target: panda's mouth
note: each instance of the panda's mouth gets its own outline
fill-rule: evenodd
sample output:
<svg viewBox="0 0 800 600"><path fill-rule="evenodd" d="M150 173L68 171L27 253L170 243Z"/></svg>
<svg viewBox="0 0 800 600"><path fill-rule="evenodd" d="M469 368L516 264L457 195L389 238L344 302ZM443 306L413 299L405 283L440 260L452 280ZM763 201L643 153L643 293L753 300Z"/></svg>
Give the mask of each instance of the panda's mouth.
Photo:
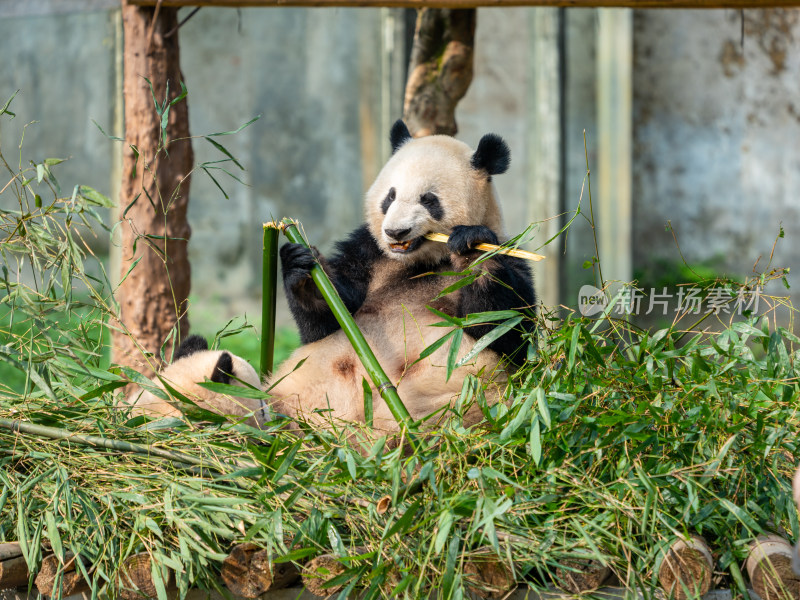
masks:
<svg viewBox="0 0 800 600"><path fill-rule="evenodd" d="M417 249L421 244L423 240L422 236L409 240L397 243L389 243L389 247L392 252L402 254L411 252Z"/></svg>

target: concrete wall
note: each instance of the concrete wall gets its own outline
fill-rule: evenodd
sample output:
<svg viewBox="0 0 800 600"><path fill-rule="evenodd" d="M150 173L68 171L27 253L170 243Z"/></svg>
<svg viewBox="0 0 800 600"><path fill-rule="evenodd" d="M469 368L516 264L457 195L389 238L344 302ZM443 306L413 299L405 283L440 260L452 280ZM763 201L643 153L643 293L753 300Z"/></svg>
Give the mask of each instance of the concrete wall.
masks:
<svg viewBox="0 0 800 600"><path fill-rule="evenodd" d="M758 270L764 270L781 224L787 236L776 247L772 266L800 268L800 202L800 144L800 11L788 9L744 10L744 39L740 11L637 11L635 15L634 80L634 262L640 269L657 258L680 260L671 234L664 226L670 220L688 262L709 262L722 272L742 277L752 274L753 265L760 259ZM800 303L800 291L794 291L794 304ZM782 286L774 285L772 291L786 293Z"/></svg>

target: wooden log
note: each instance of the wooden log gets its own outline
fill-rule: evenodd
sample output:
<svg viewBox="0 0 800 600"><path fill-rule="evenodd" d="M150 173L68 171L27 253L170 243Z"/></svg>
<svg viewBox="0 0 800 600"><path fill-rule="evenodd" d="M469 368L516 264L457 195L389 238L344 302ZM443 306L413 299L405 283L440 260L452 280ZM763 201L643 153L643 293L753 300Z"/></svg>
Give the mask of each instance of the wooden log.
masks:
<svg viewBox="0 0 800 600"><path fill-rule="evenodd" d="M711 9L735 9L781 7L800 7L800 0L128 0L130 4L145 6L154 6L159 2L166 7L210 6L221 7L265 7L290 6L313 7L372 7L421 8L425 7L444 8L507 7L516 6L573 7L595 8L608 7L646 9L660 8Z"/></svg>
<svg viewBox="0 0 800 600"><path fill-rule="evenodd" d="M586 559L570 560L561 561L563 566L556 569L554 579L557 586L566 591L577 594L597 589L607 580L611 572L609 567L595 560Z"/></svg>
<svg viewBox="0 0 800 600"><path fill-rule="evenodd" d="M753 589L762 600L780 600L800 598L800 578L792 569L793 550L789 542L777 535L764 535L757 538L750 545L750 551L746 561L746 568Z"/></svg>
<svg viewBox="0 0 800 600"><path fill-rule="evenodd" d="M75 595L89 590L90 586L76 566L76 558L70 553L66 553L64 566L60 563L59 559L53 554L47 556L43 559L39 572L36 577L35 584L40 594L51 598L59 592L55 588L60 572L60 596L65 597Z"/></svg>
<svg viewBox="0 0 800 600"><path fill-rule="evenodd" d="M492 599L504 598L516 585L512 573L496 556L490 548L478 549L478 551L465 561L463 572L465 583L470 592L481 598Z"/></svg>
<svg viewBox="0 0 800 600"><path fill-rule="evenodd" d="M127 557L120 566L117 579L119 596L124 600L141 600L145 598L157 598L157 589L152 577L152 559L148 553L143 552ZM164 574L164 586L169 590L175 589L174 577L171 571L166 570Z"/></svg>
<svg viewBox="0 0 800 600"><path fill-rule="evenodd" d="M26 584L29 578L29 572L19 543L13 542L8 543L0 543L0 590L20 587Z"/></svg>
<svg viewBox="0 0 800 600"><path fill-rule="evenodd" d="M327 583L345 571L345 568L333 554L323 554L309 561L302 569L302 581L307 590L312 594L319 597L326 597L339 593L344 585L338 585L330 587L325 587Z"/></svg>
<svg viewBox="0 0 800 600"><path fill-rule="evenodd" d="M252 543L242 543L235 546L223 563L221 571L221 576L228 589L236 596L247 598L256 598L267 591L286 588L296 582L300 577L300 571L291 563L270 564L269 557L267 551Z"/></svg>
<svg viewBox="0 0 800 600"><path fill-rule="evenodd" d="M678 539L672 542L665 552L660 555L660 559L656 565L656 570L659 584L666 593L676 600L688 600L688 598L699 598L710 590L714 562L710 550L702 537L692 535L688 540Z"/></svg>

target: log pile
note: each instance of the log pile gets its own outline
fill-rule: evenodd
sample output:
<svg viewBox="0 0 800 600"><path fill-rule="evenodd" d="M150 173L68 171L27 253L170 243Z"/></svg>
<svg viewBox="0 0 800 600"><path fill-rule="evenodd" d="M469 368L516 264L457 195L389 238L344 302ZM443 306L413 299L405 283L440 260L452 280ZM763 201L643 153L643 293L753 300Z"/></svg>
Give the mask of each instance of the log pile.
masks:
<svg viewBox="0 0 800 600"><path fill-rule="evenodd" d="M327 597L339 593L348 582L335 580L346 571L349 558L324 553L310 560L300 568L291 562L277 563L272 561L267 551L253 543L242 543L234 546L221 565L221 579L234 596L250 599L261 598L265 593L290 587L300 582L314 596ZM82 574L91 572L91 567L68 552L61 561L55 554L46 553L37 571L29 570L19 543L0 543L0 590L26 587L35 573L34 583L40 594L49 598L60 594L65 597L89 591L91 587ZM654 568L659 585L667 597L679 600L701 597L710 591L714 566L713 557L705 541L698 535L683 539L674 539L660 554ZM762 600L782 600L786 598L800 598L800 577L792 571L793 549L788 541L776 535L760 536L751 542L745 566L752 588ZM504 598L518 585L513 570L496 556L490 548L480 548L464 561L464 582L472 596L488 599ZM566 560L552 573L551 584L571 595L591 592L616 581L608 565L588 560ZM116 583L121 600L140 600L157 596L151 557L145 552L127 557L120 566ZM400 572L391 571L383 586L389 591L402 580ZM162 578L168 592L176 590L174 575L164 568ZM368 553L367 549L358 546L351 551L352 556Z"/></svg>
<svg viewBox="0 0 800 600"><path fill-rule="evenodd" d="M558 587L573 594L579 594L599 589L612 573L609 567L597 561L591 560L576 560L574 561L563 561L563 567L557 568L555 572L555 582Z"/></svg>

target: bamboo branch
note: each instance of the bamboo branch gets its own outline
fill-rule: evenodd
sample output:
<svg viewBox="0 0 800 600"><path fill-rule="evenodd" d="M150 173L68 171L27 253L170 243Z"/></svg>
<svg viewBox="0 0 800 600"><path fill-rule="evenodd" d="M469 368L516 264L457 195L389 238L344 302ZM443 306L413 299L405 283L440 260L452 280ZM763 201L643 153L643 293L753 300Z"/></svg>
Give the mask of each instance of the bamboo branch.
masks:
<svg viewBox="0 0 800 600"><path fill-rule="evenodd" d="M351 344L359 357L373 384L385 401L391 413L400 426L414 432L416 428L408 411L399 396L395 387L382 368L363 335L341 299L335 287L318 263L311 270L311 276ZM264 226L281 228L289 241L310 247L299 231L296 222L290 219L283 219L279 225L274 223L268 223Z"/></svg>
<svg viewBox="0 0 800 600"><path fill-rule="evenodd" d="M52 554L45 557L42 562L39 572L36 577L35 584L40 594L49 597L59 596L64 598L90 590L90 585L83 577L82 573L76 566L76 558L71 553L66 553L63 566L56 556Z"/></svg>
<svg viewBox="0 0 800 600"><path fill-rule="evenodd" d="M702 597L710 590L714 562L710 551L704 539L699 536L693 535L686 539L677 539L661 554L660 559L656 564L656 571L659 583L663 590L676 600L685 600Z"/></svg>
<svg viewBox="0 0 800 600"><path fill-rule="evenodd" d="M523 250L505 247L486 243L482 243L475 246L475 249L487 252L493 252L532 261L540 261L547 257ZM428 233L423 236L429 240L443 243L447 243L449 236L439 233Z"/></svg>
<svg viewBox="0 0 800 600"><path fill-rule="evenodd" d="M133 453L148 456L154 456L172 461L172 463L178 465L195 466L220 470L220 466L211 464L206 460L185 454L130 442L97 436L78 434L67 430L15 420L0 419L0 428L30 435L59 440L63 440L85 446ZM239 461L241 463L233 466L240 467L244 466L249 467L256 466L255 463L249 463Z"/></svg>
<svg viewBox="0 0 800 600"><path fill-rule="evenodd" d="M746 561L746 567L752 587L759 597L765 600L780 600L786 598L797 598L800 593L800 578L794 573L792 566L794 550L788 541L777 535L761 535L749 544L749 554Z"/></svg>
<svg viewBox="0 0 800 600"><path fill-rule="evenodd" d="M262 328L260 374L263 376L271 374L273 369L275 330L277 283L278 229L274 223L264 224L263 231L262 284Z"/></svg>

